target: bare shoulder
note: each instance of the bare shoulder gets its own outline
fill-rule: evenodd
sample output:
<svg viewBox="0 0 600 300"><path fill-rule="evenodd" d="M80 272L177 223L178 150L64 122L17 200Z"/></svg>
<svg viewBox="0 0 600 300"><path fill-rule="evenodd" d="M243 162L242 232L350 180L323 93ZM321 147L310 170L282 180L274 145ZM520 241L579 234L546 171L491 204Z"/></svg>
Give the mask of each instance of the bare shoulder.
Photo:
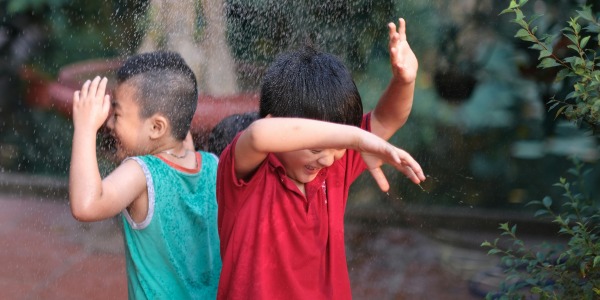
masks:
<svg viewBox="0 0 600 300"><path fill-rule="evenodd" d="M127 206L147 190L146 176L141 165L134 160L130 159L120 165L103 180L103 189L107 196L117 197L121 199L119 202L123 205Z"/></svg>
<svg viewBox="0 0 600 300"><path fill-rule="evenodd" d="M257 150L255 136L253 133L254 128L247 128L239 137L233 148L234 164L235 173L238 179L247 179L249 175L253 173L256 169L266 158L268 153Z"/></svg>

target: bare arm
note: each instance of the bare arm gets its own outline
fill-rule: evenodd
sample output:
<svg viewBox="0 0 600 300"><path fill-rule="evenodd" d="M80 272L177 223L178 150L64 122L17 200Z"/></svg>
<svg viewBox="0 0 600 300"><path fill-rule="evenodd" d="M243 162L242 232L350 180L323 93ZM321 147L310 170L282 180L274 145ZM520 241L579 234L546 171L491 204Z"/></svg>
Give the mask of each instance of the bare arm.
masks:
<svg viewBox="0 0 600 300"><path fill-rule="evenodd" d="M412 108L418 63L417 59L406 39L406 27L405 20L400 17L398 30L396 30L396 26L393 22L388 24L389 34L389 42L390 60L393 76L387 88L382 95L378 103L373 112L371 122L371 131L378 136L386 140L390 138L397 130L405 124Z"/></svg>
<svg viewBox="0 0 600 300"><path fill-rule="evenodd" d="M99 171L96 155L96 133L108 116L110 105L110 96L105 94L107 79L96 78L92 81L87 81L80 91L75 92L73 100L73 113L74 131L69 183L69 196L72 214L77 219L83 221L95 221L105 219L113 216L133 202L145 188L145 177L140 167L133 162L123 164L103 181Z"/></svg>
<svg viewBox="0 0 600 300"><path fill-rule="evenodd" d="M239 138L235 148L235 170L238 178L245 178L259 166L269 153L284 152L306 149L354 149L361 152L369 169L384 191L389 187L379 167L384 163L390 164L403 173L414 182L418 183L425 178L420 166L407 152L395 147L384 140L372 134L357 127L312 120L296 118L266 118L255 121Z"/></svg>

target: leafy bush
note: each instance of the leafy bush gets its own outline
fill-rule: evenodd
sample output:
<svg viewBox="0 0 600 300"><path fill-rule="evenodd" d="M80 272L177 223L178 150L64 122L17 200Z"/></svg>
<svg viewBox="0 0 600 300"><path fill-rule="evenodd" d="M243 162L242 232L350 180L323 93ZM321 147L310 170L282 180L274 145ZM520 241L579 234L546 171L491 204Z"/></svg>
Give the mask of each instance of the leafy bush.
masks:
<svg viewBox="0 0 600 300"><path fill-rule="evenodd" d="M592 127L594 134L598 133L600 122L600 72L597 68L600 63L600 57L598 57L598 34L600 34L600 24L597 17L593 15L591 6L583 6L576 12L577 16L571 17L566 27L562 28L562 35L538 34L538 27L532 24L542 16L537 15L527 18L521 9L529 0L511 0L510 5L500 14L514 13L515 17L512 21L521 27L514 36L532 44L530 48L539 51L539 63L538 68L546 69L559 68L555 81L564 84L569 84L570 92L564 99L551 98L550 102L554 104L550 109L558 106L557 117L562 113L568 119L579 123L584 122ZM555 48L559 39L565 42L557 44L570 50L567 55L561 56Z"/></svg>
<svg viewBox="0 0 600 300"><path fill-rule="evenodd" d="M517 225L500 224L501 236L492 242L484 241L481 246L490 248L488 254L501 256L501 263L508 275L500 285L498 291L488 293L486 299L522 299L532 294L541 299L600 299L600 209L589 188L585 186L586 176L593 169L584 167L583 163L573 157L574 167L567 171L573 176L572 181L562 178L554 185L563 189L563 202L557 204L548 196L541 201L533 201L528 204L542 206L533 217L550 217L559 228L558 234L567 238L565 243L528 246L516 234ZM553 98L549 100L551 109L558 107L555 118L562 115L567 119L590 128L595 136L599 137L600 113L600 70L596 70L600 63L598 56L600 25L590 6L582 6L561 31L562 35L538 34L538 26L532 25L540 16L526 17L522 9L528 0L511 0L508 8L501 13L515 13L512 21L520 26L515 37L532 44L530 48L539 51L538 68L545 69L559 68L554 82L564 85L569 92L564 99ZM556 49L558 44L569 50L561 55Z"/></svg>
<svg viewBox="0 0 600 300"><path fill-rule="evenodd" d="M535 213L535 217L551 217L553 222L560 227L559 233L569 238L566 244L545 244L528 247L524 241L518 237L516 231L517 225L511 226L507 223L500 224L501 236L492 242L485 241L481 246L491 248L487 254L501 255L501 263L508 275L499 287L499 291L489 293L485 299L519 299L529 292L540 295L540 299L597 299L600 295L600 231L600 210L591 197L585 186L585 175L590 172L590 168L584 169L584 164L574 158L575 166L567 171L574 176L575 181L569 181L564 177L554 185L564 190L565 201L559 209L553 209L553 201L550 197L546 197L541 201L531 201L528 205L537 205L543 207ZM508 246L502 245L507 242Z"/></svg>

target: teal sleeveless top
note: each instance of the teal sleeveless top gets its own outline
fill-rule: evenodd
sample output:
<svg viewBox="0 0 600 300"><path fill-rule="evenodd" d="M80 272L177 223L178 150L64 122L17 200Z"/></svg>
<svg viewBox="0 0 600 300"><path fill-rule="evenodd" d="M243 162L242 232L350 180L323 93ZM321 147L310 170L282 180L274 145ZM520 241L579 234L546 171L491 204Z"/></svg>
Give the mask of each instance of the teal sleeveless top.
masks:
<svg viewBox="0 0 600 300"><path fill-rule="evenodd" d="M134 222L126 210L122 211L124 236L126 252L126 263L129 299L216 299L216 295L221 267L217 226L216 173L218 160L215 155L200 151L196 155L201 167L199 172L188 173L170 166L158 157L149 155L129 158L139 163L145 173L148 192L149 207L146 219L140 223Z"/></svg>

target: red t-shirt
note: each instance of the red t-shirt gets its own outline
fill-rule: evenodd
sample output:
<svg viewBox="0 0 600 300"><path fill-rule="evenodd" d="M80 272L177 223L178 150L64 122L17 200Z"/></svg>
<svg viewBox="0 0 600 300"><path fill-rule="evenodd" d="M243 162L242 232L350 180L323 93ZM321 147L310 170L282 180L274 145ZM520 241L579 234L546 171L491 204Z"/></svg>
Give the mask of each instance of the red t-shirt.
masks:
<svg viewBox="0 0 600 300"><path fill-rule="evenodd" d="M218 224L221 245L222 269L218 291L218 299L351 299L351 292L345 253L344 236L344 213L350 185L366 167L358 151L348 150L343 157L331 166L320 171L316 178L305 185L306 198L287 176L285 170L275 155L269 154L250 179L245 181L236 178L234 168L234 150L239 134L223 152L220 159L217 176ZM363 116L361 128L367 129L370 114Z"/></svg>

